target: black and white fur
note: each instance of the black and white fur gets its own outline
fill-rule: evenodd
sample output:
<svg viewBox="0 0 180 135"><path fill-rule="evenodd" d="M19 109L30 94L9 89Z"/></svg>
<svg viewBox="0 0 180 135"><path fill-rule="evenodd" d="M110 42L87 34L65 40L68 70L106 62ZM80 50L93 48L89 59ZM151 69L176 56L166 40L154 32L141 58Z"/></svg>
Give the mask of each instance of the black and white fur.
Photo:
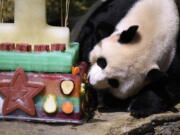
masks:
<svg viewBox="0 0 180 135"><path fill-rule="evenodd" d="M83 45L82 50L89 54L89 59L92 65L89 74L89 81L94 87L102 89L108 88L114 96L120 99L125 99L133 97L128 108L132 115L136 117L144 117L151 114L163 112L168 110L176 103L180 97L180 80L179 38L179 17L177 5L174 0L115 0L105 3L106 10L98 11L101 15L92 18L88 25L93 30L92 35L85 37L89 39L85 41L90 45ZM87 56L83 53L81 58L86 60ZM111 26L115 26L114 30ZM87 50L83 48L87 46ZM87 30L86 32L83 34L87 34ZM93 47L93 41L95 45Z"/></svg>

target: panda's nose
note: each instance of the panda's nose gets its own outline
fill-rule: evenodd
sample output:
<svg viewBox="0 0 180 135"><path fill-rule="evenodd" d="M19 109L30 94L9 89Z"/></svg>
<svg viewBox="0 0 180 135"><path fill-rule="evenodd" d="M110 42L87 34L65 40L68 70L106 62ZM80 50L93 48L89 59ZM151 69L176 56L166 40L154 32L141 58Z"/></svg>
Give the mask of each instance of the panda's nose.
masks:
<svg viewBox="0 0 180 135"><path fill-rule="evenodd" d="M118 88L120 84L119 81L120 80L114 79L108 79L108 84L113 88Z"/></svg>
<svg viewBox="0 0 180 135"><path fill-rule="evenodd" d="M105 58L101 57L97 59L97 65L103 69L105 69L106 65L107 67L107 62Z"/></svg>

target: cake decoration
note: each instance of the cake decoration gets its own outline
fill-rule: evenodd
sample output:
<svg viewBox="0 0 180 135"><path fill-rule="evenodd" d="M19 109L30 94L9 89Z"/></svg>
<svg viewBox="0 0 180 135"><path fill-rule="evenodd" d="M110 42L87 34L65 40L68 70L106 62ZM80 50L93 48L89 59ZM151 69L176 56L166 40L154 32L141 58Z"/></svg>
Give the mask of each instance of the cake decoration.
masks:
<svg viewBox="0 0 180 135"><path fill-rule="evenodd" d="M11 82L5 81L0 82L0 93L5 97L3 107L3 115L9 114L10 113L17 109L19 109L25 112L30 115L35 115L35 109L33 99L38 94L43 90L44 86L43 84L39 84L31 82L28 82L27 78L22 68L18 68L12 78Z"/></svg>
<svg viewBox="0 0 180 135"><path fill-rule="evenodd" d="M74 85L73 81L69 80L64 80L66 81L62 81L61 84L62 93L65 95L70 95L74 88Z"/></svg>
<svg viewBox="0 0 180 135"><path fill-rule="evenodd" d="M24 43L23 43L16 44L16 47L14 47L15 51L24 52L31 52L32 49L30 44ZM7 51L9 50L5 50L3 51ZM8 51L12 51L14 50L10 50ZM3 44L6 45L6 43ZM12 44L13 44L13 43L12 42ZM14 43L14 45L15 45L15 44Z"/></svg>
<svg viewBox="0 0 180 135"><path fill-rule="evenodd" d="M65 102L62 106L62 111L66 114L70 114L74 111L74 107L72 103L70 102Z"/></svg>
<svg viewBox="0 0 180 135"><path fill-rule="evenodd" d="M12 71L16 70L17 67L22 67L25 71L44 72L53 72L58 73L56 72L65 73L70 73L74 64L76 64L78 56L79 44L77 43L72 43L68 46L70 46L67 50L63 52L59 51L49 51L51 52L43 51L42 47L40 53L35 52L33 51L29 52L28 45L24 44L20 44L23 46L17 49L21 51L7 51L9 50L4 51L0 51L0 70L7 70ZM24 51L26 50L27 52Z"/></svg>
<svg viewBox="0 0 180 135"><path fill-rule="evenodd" d="M55 95L51 94L50 94L48 95L47 96L47 97L44 103L43 107L45 112L49 114L52 114L56 112L57 110L57 105L58 107L57 103L56 99L57 100Z"/></svg>
<svg viewBox="0 0 180 135"><path fill-rule="evenodd" d="M69 30L67 27L68 16L65 17L65 27L58 27L50 26L46 24L45 0L14 0L15 8L15 19L14 23L0 23L0 97L0 119L15 119L29 121L34 121L50 123L81 123L90 116L86 96L89 96L90 91L85 88L87 81L87 76L88 66L86 62L78 62L79 50L79 43L73 42L69 44ZM69 10L69 4L70 0L67 0L66 9Z"/></svg>

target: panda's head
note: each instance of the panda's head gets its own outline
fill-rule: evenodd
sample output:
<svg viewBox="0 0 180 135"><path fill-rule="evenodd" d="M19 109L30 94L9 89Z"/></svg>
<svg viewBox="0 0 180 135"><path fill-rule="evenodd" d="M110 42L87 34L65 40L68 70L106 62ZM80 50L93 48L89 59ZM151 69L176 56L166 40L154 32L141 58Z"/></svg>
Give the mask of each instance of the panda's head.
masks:
<svg viewBox="0 0 180 135"><path fill-rule="evenodd" d="M151 68L149 68L144 62L143 64L141 60L142 54L138 51L140 48L138 42L141 42L141 37L139 32L138 34L138 30L139 26L138 25L134 25L132 26L131 26L126 30L119 34L114 34L111 36L103 40L98 44L93 49L90 54L90 60L92 64L91 71L90 69L89 76L89 80L91 84L98 88L110 88L112 92L113 92L120 95L115 95L122 98L130 97L131 91L134 93L135 89L136 89L144 85L147 72L146 69L150 70ZM156 68L155 66L152 68ZM152 64L150 65L149 66L152 66Z"/></svg>
<svg viewBox="0 0 180 135"><path fill-rule="evenodd" d="M166 0L162 2L162 0L158 0L159 4L155 5L152 2L152 0L145 0L135 5L130 11L126 17L116 26L116 30L113 34L99 42L93 49L90 53L89 59L92 65L89 74L89 82L97 88L102 89L106 88L110 89L112 93L116 96L120 98L126 98L134 95L150 81L149 76L154 77L163 75L160 73L166 72L170 65L175 54L176 38L178 30L178 20L177 11L172 1ZM149 18L151 18L152 22L149 22ZM172 12L175 13L172 16Z"/></svg>

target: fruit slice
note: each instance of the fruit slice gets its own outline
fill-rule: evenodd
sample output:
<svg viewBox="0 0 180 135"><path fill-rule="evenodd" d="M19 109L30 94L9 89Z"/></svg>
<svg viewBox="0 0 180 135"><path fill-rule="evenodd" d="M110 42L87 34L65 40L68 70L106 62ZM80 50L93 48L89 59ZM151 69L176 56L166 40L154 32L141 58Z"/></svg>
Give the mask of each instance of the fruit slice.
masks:
<svg viewBox="0 0 180 135"><path fill-rule="evenodd" d="M73 81L69 80L64 80L66 81L62 81L61 84L61 88L64 95L70 95L72 92L74 88L74 85Z"/></svg>
<svg viewBox="0 0 180 135"><path fill-rule="evenodd" d="M47 97L43 107L45 112L49 114L55 113L57 110L57 105L56 96L52 94L49 94Z"/></svg>
<svg viewBox="0 0 180 135"><path fill-rule="evenodd" d="M62 106L62 110L65 114L69 114L73 113L74 109L74 108L73 104L69 102L65 102Z"/></svg>
<svg viewBox="0 0 180 135"><path fill-rule="evenodd" d="M81 83L81 90L80 88L81 92L80 90L82 96L83 95L85 94L85 83Z"/></svg>
<svg viewBox="0 0 180 135"><path fill-rule="evenodd" d="M72 67L72 74L75 75L79 74L80 72L80 68L78 67Z"/></svg>

